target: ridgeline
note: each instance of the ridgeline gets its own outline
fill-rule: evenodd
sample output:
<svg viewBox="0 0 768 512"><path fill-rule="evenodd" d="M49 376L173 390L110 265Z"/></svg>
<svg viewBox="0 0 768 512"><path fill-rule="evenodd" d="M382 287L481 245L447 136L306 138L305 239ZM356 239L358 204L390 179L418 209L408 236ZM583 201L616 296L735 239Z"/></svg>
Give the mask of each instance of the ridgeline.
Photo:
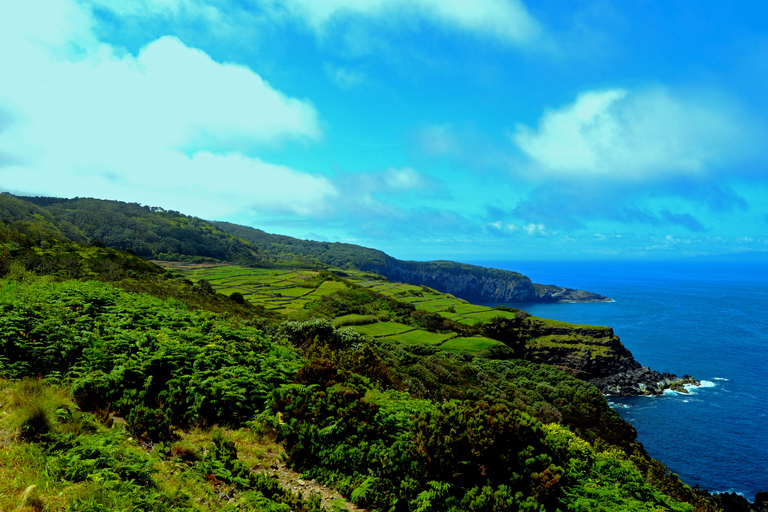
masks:
<svg viewBox="0 0 768 512"><path fill-rule="evenodd" d="M224 222L211 222L172 211L130 203L81 198L67 199L44 197L22 197L14 205L13 196L4 194L2 207L13 210L17 213L10 217L19 222L44 219L48 228L76 242L97 244L124 251L130 251L143 258L169 261L214 262L224 261L254 266L298 266L306 268L352 268L376 273L393 281L429 286L472 302L582 302L611 300L604 296L584 291L531 283L529 278L519 273L445 261L419 262L397 260L380 251L351 244L317 242L266 233L260 230Z"/></svg>

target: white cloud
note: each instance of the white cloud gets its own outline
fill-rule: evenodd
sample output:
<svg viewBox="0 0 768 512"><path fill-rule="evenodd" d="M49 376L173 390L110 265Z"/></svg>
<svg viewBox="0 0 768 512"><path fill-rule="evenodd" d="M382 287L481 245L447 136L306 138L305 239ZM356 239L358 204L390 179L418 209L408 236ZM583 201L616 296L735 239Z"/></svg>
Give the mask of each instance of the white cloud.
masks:
<svg viewBox="0 0 768 512"><path fill-rule="evenodd" d="M518 124L512 136L513 141L533 162L544 175L567 178L610 177L620 180L640 180L679 175L702 175L721 163L743 160L757 147L754 134L754 123L726 98L688 91L675 92L660 86L638 91L613 89L581 93L572 104L545 112L536 130Z"/></svg>
<svg viewBox="0 0 768 512"><path fill-rule="evenodd" d="M277 2L292 14L303 18L317 32L321 34L333 23L343 19L360 18L379 20L383 22L425 20L433 22L450 29L463 31L485 37L493 38L503 42L519 45L526 45L536 41L541 36L542 28L520 0L477 0L470 2L458 0L283 0Z"/></svg>
<svg viewBox="0 0 768 512"><path fill-rule="evenodd" d="M389 168L383 173L382 178L387 190L393 192L398 192L421 188L425 186L426 182L425 178L420 175L417 171L409 167L404 167L399 169L395 168Z"/></svg>
<svg viewBox="0 0 768 512"><path fill-rule="evenodd" d="M366 74L360 70L348 67L340 66L336 66L330 63L326 63L324 67L327 76L339 87L343 89L349 89L365 82L366 80Z"/></svg>
<svg viewBox="0 0 768 512"><path fill-rule="evenodd" d="M184 12L192 10L197 11L201 9L208 10L214 9L212 6L206 6L200 2L194 2L190 0L132 0L128 1L120 0L84 0L85 2L108 9L121 16L138 16L142 17L156 15L164 15L168 14L177 16Z"/></svg>
<svg viewBox="0 0 768 512"><path fill-rule="evenodd" d="M448 155L459 152L460 146L456 137L454 136L452 127L447 124L437 124L422 129L418 134L418 142L421 149L425 154L431 156Z"/></svg>
<svg viewBox="0 0 768 512"><path fill-rule="evenodd" d="M244 208L305 214L325 211L336 192L329 180L242 155L243 151L293 140L318 140L322 135L316 110L310 102L286 96L244 65L222 63L170 36L151 41L136 56L100 42L94 35L94 21L86 7L62 0L0 3L0 69L4 69L0 87L0 111L5 112L0 141L0 154L7 163L0 167L0 182L6 190L56 195L89 195L165 205L191 204L190 213L220 216ZM171 191L161 195L156 190Z"/></svg>

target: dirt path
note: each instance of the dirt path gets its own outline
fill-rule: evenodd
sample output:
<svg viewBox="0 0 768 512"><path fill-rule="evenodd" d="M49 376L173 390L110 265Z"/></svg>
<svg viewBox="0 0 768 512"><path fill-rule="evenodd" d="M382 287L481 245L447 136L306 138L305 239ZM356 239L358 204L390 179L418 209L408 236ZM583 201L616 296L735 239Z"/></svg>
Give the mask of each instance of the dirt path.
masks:
<svg viewBox="0 0 768 512"><path fill-rule="evenodd" d="M279 480L284 489L294 492L299 492L307 499L316 493L321 495L323 508L329 510L346 510L350 512L367 512L368 509L359 508L354 504L348 501L339 493L335 490L320 484L314 480L306 480L302 479L300 474L287 467L283 462L275 461L269 467L259 466L253 470L263 472L271 475L275 475Z"/></svg>

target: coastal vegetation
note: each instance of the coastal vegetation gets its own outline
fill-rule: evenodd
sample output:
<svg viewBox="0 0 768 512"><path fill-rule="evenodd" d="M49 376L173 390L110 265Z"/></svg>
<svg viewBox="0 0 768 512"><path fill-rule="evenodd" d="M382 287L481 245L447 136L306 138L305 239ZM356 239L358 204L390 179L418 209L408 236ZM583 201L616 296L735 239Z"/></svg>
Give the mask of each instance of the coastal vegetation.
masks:
<svg viewBox="0 0 768 512"><path fill-rule="evenodd" d="M6 510L241 510L310 511L354 509L409 511L595 510L716 511L716 503L696 493L644 450L633 427L622 420L595 386L558 367L530 360L530 354L548 344L573 347L587 358L618 359L616 340L610 328L567 324L533 317L518 309L475 306L427 286L393 283L362 269L162 263L165 269L136 255L75 237L40 206L5 197L0 239L0 508Z"/></svg>

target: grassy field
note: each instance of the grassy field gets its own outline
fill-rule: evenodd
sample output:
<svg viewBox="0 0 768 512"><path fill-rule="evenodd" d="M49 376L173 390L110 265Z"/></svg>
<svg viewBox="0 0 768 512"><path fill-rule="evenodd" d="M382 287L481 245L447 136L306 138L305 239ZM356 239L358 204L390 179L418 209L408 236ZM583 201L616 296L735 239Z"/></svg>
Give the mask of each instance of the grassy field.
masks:
<svg viewBox="0 0 768 512"><path fill-rule="evenodd" d="M434 333L423 330L412 330L401 334L397 334L387 338L393 340L406 344L436 345L440 345L451 338L455 337L456 333Z"/></svg>
<svg viewBox="0 0 768 512"><path fill-rule="evenodd" d="M354 326L355 330L372 337L380 337L391 336L415 329L414 328L403 324L392 322L378 322L373 324Z"/></svg>
<svg viewBox="0 0 768 512"><path fill-rule="evenodd" d="M558 335L549 335L531 339L525 343L527 346L533 349L537 348L550 350L559 347L566 347L570 349L582 350L589 353L591 357L604 356L610 351L610 347L606 346L585 343L583 338L578 336Z"/></svg>
<svg viewBox="0 0 768 512"><path fill-rule="evenodd" d="M339 271L340 279L315 270L289 269L261 269L219 264L197 264L166 262L156 262L165 268L180 273L191 281L207 280L217 292L227 295L239 292L250 303L283 315L288 319L305 320L312 315L312 305L359 285L388 297L413 305L416 309L438 314L450 320L473 326L500 316L514 319L515 311L506 311L470 304L449 294L442 293L427 287L391 282L366 272L346 269ZM373 311L368 314L346 314L332 319L336 326L347 326L374 338L384 338L406 344L420 344L440 347L446 351L481 355L502 343L482 336L458 337L456 332L431 332L412 324L387 321L388 311ZM550 336L530 340L531 347L549 347L561 345L582 345L576 338ZM556 321L531 317L545 327L608 329L607 327L579 326ZM600 348L592 348L596 355L600 355Z"/></svg>
<svg viewBox="0 0 768 512"><path fill-rule="evenodd" d="M445 341L440 347L444 350L452 352L465 352L477 354L496 346L505 346L503 343L492 339L479 336L473 337L458 337Z"/></svg>

